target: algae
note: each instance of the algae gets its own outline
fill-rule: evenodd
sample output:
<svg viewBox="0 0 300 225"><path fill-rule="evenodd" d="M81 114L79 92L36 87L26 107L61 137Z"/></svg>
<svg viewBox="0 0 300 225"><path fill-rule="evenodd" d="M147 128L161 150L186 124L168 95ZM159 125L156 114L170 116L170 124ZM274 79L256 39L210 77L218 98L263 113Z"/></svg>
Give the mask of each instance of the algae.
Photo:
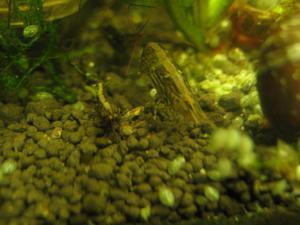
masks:
<svg viewBox="0 0 300 225"><path fill-rule="evenodd" d="M63 83L61 78L59 77L57 68L55 68L53 59L58 56L59 42L59 33L57 24L53 22L48 22L44 16L42 0L30 0L26 2L26 10L23 9L23 2L19 0L9 0L7 4L8 10L7 18L0 21L0 29L1 33L0 38L0 46L1 50L0 57L1 64L0 77L0 88L1 86L0 97L5 98L12 97L19 94L22 89L28 82L36 70L41 68L45 69L52 78L55 84L51 87L44 86L35 87L36 90L47 90L69 101L74 101L74 97L68 89ZM16 21L22 21L22 25L17 25Z"/></svg>

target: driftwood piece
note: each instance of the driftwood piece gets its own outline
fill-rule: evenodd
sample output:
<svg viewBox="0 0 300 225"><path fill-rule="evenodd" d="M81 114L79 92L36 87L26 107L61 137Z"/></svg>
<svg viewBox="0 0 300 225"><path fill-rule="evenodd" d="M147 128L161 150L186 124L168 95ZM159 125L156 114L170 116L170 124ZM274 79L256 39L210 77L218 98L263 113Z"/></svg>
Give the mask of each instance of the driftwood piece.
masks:
<svg viewBox="0 0 300 225"><path fill-rule="evenodd" d="M149 75L152 81L154 86L163 102L171 107L175 111L173 112L181 113L185 118L189 119L195 123L200 123L201 121L208 120L207 116L202 110L200 106L194 97L187 83L178 69L172 62L160 45L154 42L147 44L143 51L141 63L141 71L144 73Z"/></svg>

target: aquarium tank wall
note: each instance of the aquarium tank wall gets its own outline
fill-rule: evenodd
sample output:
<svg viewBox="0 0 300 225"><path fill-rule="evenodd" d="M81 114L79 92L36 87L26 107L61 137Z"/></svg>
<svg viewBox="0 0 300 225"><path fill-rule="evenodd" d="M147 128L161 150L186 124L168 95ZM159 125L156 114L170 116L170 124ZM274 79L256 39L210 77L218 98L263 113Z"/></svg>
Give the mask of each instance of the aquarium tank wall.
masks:
<svg viewBox="0 0 300 225"><path fill-rule="evenodd" d="M300 27L299 0L130 0L123 1L111 0L91 1L71 0L0 0L0 224L16 225L20 224L103 225L166 224L185 225L236 225L299 224L300 198L300 147L299 136L300 124L299 65L300 53L298 32Z"/></svg>

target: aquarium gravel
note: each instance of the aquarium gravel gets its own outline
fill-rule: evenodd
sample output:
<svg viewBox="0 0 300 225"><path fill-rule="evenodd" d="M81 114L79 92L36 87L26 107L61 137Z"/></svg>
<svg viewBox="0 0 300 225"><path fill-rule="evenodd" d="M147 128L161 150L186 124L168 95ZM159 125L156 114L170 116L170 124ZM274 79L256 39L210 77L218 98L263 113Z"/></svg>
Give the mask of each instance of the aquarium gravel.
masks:
<svg viewBox="0 0 300 225"><path fill-rule="evenodd" d="M117 56L120 52L111 45L100 29L104 22L121 30L136 28L142 24L143 10L134 11L134 17L125 9L102 4L86 22L77 38L81 44L69 54L74 66L61 61L63 78L77 96L77 103L67 103L47 91L33 92L28 88L23 95L0 101L0 224L15 225L55 224L59 225L134 224L180 224L184 221L201 221L190 224L200 224L204 221L220 221L225 224L224 219L235 218L231 224L237 224L238 218L246 215L249 219L258 214L275 210L288 209L293 205L299 206L300 192L300 172L299 143L279 140L262 116L255 86L255 70L243 51L237 48L211 55L198 53L184 42L180 46L167 36L168 44L163 45L172 60L179 65L199 103L208 118L197 124L183 118L160 101L158 96L153 93L153 87L147 74L140 72L139 65L140 54L143 47L141 43L133 48L131 61L120 63ZM105 93L101 102L97 97L97 85L103 81ZM30 85L39 83L44 71L36 71ZM158 18L144 30L150 34L161 21ZM104 103L111 104L112 112L103 110Z"/></svg>

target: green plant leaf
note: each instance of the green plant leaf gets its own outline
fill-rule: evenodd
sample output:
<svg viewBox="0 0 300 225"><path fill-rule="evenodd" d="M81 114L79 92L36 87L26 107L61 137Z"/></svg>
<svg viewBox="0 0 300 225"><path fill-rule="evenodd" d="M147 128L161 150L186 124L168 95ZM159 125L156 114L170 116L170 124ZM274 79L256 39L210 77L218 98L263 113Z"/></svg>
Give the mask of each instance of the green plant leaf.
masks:
<svg viewBox="0 0 300 225"><path fill-rule="evenodd" d="M183 5L183 0L165 0L164 2L167 10L169 14L173 21L186 37L189 40L200 50L206 49L205 48L203 31L192 22L190 18L192 18L190 14L192 13L187 10L190 5L191 4L186 4L184 8Z"/></svg>
<svg viewBox="0 0 300 225"><path fill-rule="evenodd" d="M173 21L177 26L192 43L200 50L205 49L205 34L207 31L218 23L233 1L234 0L164 0L165 6L171 17Z"/></svg>
<svg viewBox="0 0 300 225"><path fill-rule="evenodd" d="M154 7L162 3L164 1L162 0L125 0L124 2L131 5L139 6L150 7Z"/></svg>

